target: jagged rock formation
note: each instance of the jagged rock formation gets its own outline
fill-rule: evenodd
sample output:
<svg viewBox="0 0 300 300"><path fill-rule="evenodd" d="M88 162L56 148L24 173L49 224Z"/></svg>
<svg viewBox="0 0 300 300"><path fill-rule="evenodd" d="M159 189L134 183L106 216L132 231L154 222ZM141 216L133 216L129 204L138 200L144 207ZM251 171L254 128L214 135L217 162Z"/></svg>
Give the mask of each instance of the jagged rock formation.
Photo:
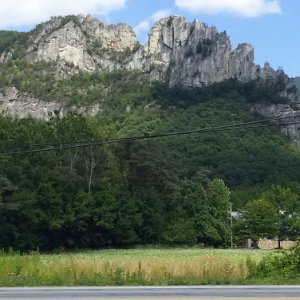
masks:
<svg viewBox="0 0 300 300"><path fill-rule="evenodd" d="M91 71L97 68L109 71L115 69L120 68L120 65L113 60L113 56L117 53L133 50L136 44L136 39L133 31L127 24L121 24L108 26L96 19L89 16L80 16L60 17L55 17L46 23L40 25L29 38L29 45L26 57L29 62L38 62L42 61L49 62L56 62L62 64L67 64L85 71Z"/></svg>
<svg viewBox="0 0 300 300"><path fill-rule="evenodd" d="M79 70L88 71L98 70L111 71L120 69L133 70L138 70L149 73L151 79L167 80L171 84L179 84L189 86L201 86L231 78L236 78L242 81L257 79L276 81L278 76L282 75L282 71L275 71L267 64L262 68L254 63L254 48L248 44L240 44L236 49L232 50L229 38L225 32L219 33L215 27L210 27L198 21L191 23L187 22L183 17L173 16L161 19L153 27L150 33L148 42L143 46L139 45L132 29L126 24L112 25L108 26L93 17L78 15L80 16L54 17L49 21L41 24L30 33L24 58L30 63L45 62L51 62L75 72ZM11 57L11 53L0 53L0 61L6 61Z"/></svg>
<svg viewBox="0 0 300 300"><path fill-rule="evenodd" d="M132 29L127 24L107 25L92 17L79 15L80 16L54 17L46 23L38 25L36 29L30 32L23 59L30 63L45 62L52 62L57 68L58 76L63 76L81 71L90 71L99 70L105 72L116 70L137 70L149 75L150 79L163 80L168 82L172 85L178 84L188 86L201 86L231 78L235 78L241 81L258 80L275 83L279 80L285 84L290 80L282 71L274 71L267 62L262 68L254 63L254 48L248 44L240 44L236 49L232 49L229 38L225 32L218 32L216 28L197 21L189 23L183 17L173 16L162 19L155 24L150 32L148 42L144 45L139 45ZM0 113L17 117L33 116L37 118L48 119L54 115L62 116L70 110L75 110L81 113L94 114L102 110L99 106L80 108L66 108L60 100L44 101L23 93L18 92L14 87L0 90ZM293 101L293 108L288 105L269 105L261 104L254 107L255 110L269 117L287 115L294 115L299 117L299 111L295 107L299 106L299 100ZM291 125L282 130L294 140L300 141L298 125ZM0 52L0 62L8 61L14 55L10 51Z"/></svg>
<svg viewBox="0 0 300 300"><path fill-rule="evenodd" d="M46 62L51 62L68 68L72 71L92 71L96 70L111 71L120 69L133 70L138 70L149 73L152 79L166 80L172 84L179 84L189 86L200 86L230 78L236 78L242 81L257 79L276 81L278 76L282 75L282 71L274 71L268 63L262 68L254 63L254 48L248 44L240 44L236 49L232 49L229 38L225 32L218 32L215 27L209 27L205 24L198 21L191 23L187 22L183 17L173 16L162 19L155 24L150 32L148 42L142 46L137 42L135 34L129 25L124 24L106 25L97 19L90 16L77 15L79 16L53 17L47 22L40 24L33 30L29 34L24 57L29 63ZM0 56L0 62L8 61L12 56L12 52L4 51Z"/></svg>
<svg viewBox="0 0 300 300"><path fill-rule="evenodd" d="M219 33L215 27L209 27L198 21L191 23L187 22L183 17L173 16L161 19L153 27L149 35L148 43L143 46L139 45L132 29L126 24L112 25L108 26L96 19L89 16L54 17L49 21L38 26L31 34L26 51L26 58L30 63L42 62L54 62L60 65L64 65L86 71L92 71L97 69L105 71L110 71L119 69L138 70L149 73L152 79L166 80L173 84L182 84L188 86L200 86L230 78L236 78L242 81L248 81L254 79L259 79L275 81L281 71L275 71L267 64L262 68L254 63L254 48L248 44L240 44L236 49L232 50L229 38L225 32ZM2 60L6 57L2 53Z"/></svg>
<svg viewBox="0 0 300 300"><path fill-rule="evenodd" d="M204 24L198 21L191 23L186 22L184 18L180 17L168 17L161 20L154 25L149 36L148 44L144 48L145 57L141 59L143 65L150 66L150 70L156 79L163 79L168 81L172 84L181 84L189 86L201 86L231 78L235 78L245 82L253 79L276 80L279 73L271 69L267 63L264 68L254 64L254 48L248 44L241 44L234 50L232 50L230 41L225 31L219 33L215 27L208 27ZM132 64L133 68L138 67L134 60Z"/></svg>

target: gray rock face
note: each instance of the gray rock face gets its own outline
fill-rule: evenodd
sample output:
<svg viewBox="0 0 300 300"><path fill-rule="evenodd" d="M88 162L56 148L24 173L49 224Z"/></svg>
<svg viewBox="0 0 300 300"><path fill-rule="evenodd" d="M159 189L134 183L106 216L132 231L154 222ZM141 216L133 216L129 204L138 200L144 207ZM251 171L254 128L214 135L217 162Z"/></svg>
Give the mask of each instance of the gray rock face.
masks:
<svg viewBox="0 0 300 300"><path fill-rule="evenodd" d="M207 26L198 21L191 23L187 23L183 17L169 17L161 20L155 24L150 34L148 44L145 49L150 59L150 64L153 65L154 72L162 79L169 80L170 84L183 84L189 86L200 86L230 78L235 77L241 80L249 80L255 78L253 61L254 57L253 52L253 48L249 45L240 45L238 49L232 51L230 42L226 34L217 32L216 28Z"/></svg>
<svg viewBox="0 0 300 300"><path fill-rule="evenodd" d="M59 64L66 65L77 68L84 71L92 71L97 68L109 71L120 68L120 64L112 59L113 54L128 51L132 51L136 45L136 40L135 35L131 28L126 24L122 24L107 26L102 23L98 20L89 16L80 16L62 17L55 17L46 23L41 25L41 28L31 35L27 52L27 60L33 63L42 61L47 62L56 62Z"/></svg>
<svg viewBox="0 0 300 300"><path fill-rule="evenodd" d="M7 87L0 90L0 114L6 116L10 116L14 118L20 118L33 117L39 119L48 120L54 117L62 117L66 115L70 112L75 112L79 114L95 115L101 111L100 105L96 105L87 107L65 107L62 102L57 100L45 101L35 98L25 93L21 93L14 87Z"/></svg>
<svg viewBox="0 0 300 300"><path fill-rule="evenodd" d="M281 132L288 137L300 147L300 110L295 110L288 104L274 104L270 105L262 104L256 104L253 108L253 110L269 118L281 118L278 122Z"/></svg>
<svg viewBox="0 0 300 300"><path fill-rule="evenodd" d="M0 58L0 62L2 63L6 63L8 60L12 58L12 53L10 52L6 53L8 52L3 52L2 54L1 52Z"/></svg>
<svg viewBox="0 0 300 300"><path fill-rule="evenodd" d="M71 73L81 71L90 71L99 70L103 71L126 70L138 70L150 75L150 79L166 81L172 85L178 84L188 86L201 86L231 78L235 78L244 82L255 79L270 82L276 82L280 80L286 83L289 79L282 71L274 71L267 62L263 67L254 64L254 48L248 44L240 44L236 49L232 49L231 44L226 32L218 32L216 28L197 21L189 23L183 17L173 16L162 19L155 24L150 32L148 42L143 46L138 45L134 31L126 24L106 25L97 19L87 16L54 17L49 21L40 25L31 32L25 58L29 63L50 62L57 64L58 76L64 76L64 72ZM59 100L44 101L25 94L19 93L14 87L0 90L0 113L20 118L30 116L47 120L55 115L62 116L72 110L82 113L95 114L102 109L98 106L80 108L76 107L66 108ZM300 100L291 99L291 105L257 105L253 109L268 117L291 115L299 118ZM300 141L299 125L282 126L282 131L296 141ZM10 59L11 53L0 53L0 61L4 62Z"/></svg>
<svg viewBox="0 0 300 300"><path fill-rule="evenodd" d="M198 21L191 23L187 22L183 17L173 16L162 19L155 24L150 32L148 41L146 45L139 47L133 30L126 24L112 25L108 26L96 19L89 16L80 16L54 17L32 33L27 51L27 60L34 63L42 61L53 62L86 71L92 71L98 69L106 71L111 71L120 69L137 70L149 73L151 79L165 80L172 84L182 84L188 86L201 86L231 78L236 78L242 81L248 81L252 79L276 80L278 73L267 64L262 68L254 63L254 48L248 44L241 44L233 51L228 37L225 32L219 33L215 27L209 27Z"/></svg>
<svg viewBox="0 0 300 300"><path fill-rule="evenodd" d="M8 87L0 90L0 114L7 116L11 116L15 118L20 118L31 117L43 119L48 120L51 116L60 115L62 114L62 104L56 101L46 102L42 100L32 97L28 95L19 93L15 87Z"/></svg>
<svg viewBox="0 0 300 300"><path fill-rule="evenodd" d="M254 63L254 48L248 44L240 44L236 49L232 50L229 38L225 32L219 33L215 27L208 27L204 24L198 21L191 23L186 22L184 18L180 17L168 17L161 20L154 25L149 36L148 43L133 56L133 60L128 64L131 69L140 69L150 72L152 78L156 79L167 80L171 85L178 84L182 84L188 86L201 86L231 78L235 78L245 82L254 79L258 79L275 81L281 73L279 71L275 71L267 64L262 68Z"/></svg>

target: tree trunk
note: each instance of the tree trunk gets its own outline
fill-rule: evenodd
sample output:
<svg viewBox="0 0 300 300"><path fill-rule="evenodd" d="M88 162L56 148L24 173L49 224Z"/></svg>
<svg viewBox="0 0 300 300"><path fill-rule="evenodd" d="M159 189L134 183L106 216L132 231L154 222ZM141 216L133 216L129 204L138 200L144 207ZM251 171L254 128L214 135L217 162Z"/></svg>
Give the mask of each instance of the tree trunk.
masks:
<svg viewBox="0 0 300 300"><path fill-rule="evenodd" d="M76 152L73 156L71 150L69 153L70 165L70 170L72 173L74 166L74 164L77 158L78 154L77 150Z"/></svg>
<svg viewBox="0 0 300 300"><path fill-rule="evenodd" d="M96 165L96 161L93 154L93 151L91 151L91 156L90 158L85 160L86 167L87 173L87 179L88 189L88 193L91 193L91 187L93 176L93 172Z"/></svg>
<svg viewBox="0 0 300 300"><path fill-rule="evenodd" d="M281 249L281 241L278 237L278 249Z"/></svg>

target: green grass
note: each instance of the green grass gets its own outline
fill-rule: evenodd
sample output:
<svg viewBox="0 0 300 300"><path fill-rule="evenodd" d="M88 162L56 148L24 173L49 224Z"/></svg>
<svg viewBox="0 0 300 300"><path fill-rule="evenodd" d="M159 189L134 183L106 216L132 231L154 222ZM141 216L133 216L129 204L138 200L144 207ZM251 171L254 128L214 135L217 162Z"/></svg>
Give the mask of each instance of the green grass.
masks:
<svg viewBox="0 0 300 300"><path fill-rule="evenodd" d="M247 260L258 262L270 251L254 250L230 250L196 249L136 249L132 250L110 250L55 254L44 254L34 253L27 255L22 255L14 253L0 255L0 286L46 286L111 285L174 285L205 284L246 284L248 275Z"/></svg>

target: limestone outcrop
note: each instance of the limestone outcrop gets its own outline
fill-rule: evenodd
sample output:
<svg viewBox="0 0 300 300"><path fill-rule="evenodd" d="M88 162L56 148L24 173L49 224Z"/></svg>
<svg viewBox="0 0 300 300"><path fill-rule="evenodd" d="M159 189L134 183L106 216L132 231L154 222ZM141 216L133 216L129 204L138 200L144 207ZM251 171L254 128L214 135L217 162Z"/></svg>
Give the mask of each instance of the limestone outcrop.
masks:
<svg viewBox="0 0 300 300"><path fill-rule="evenodd" d="M20 118L33 117L39 119L48 120L54 117L62 117L66 115L71 112L75 112L79 114L95 115L101 111L100 105L98 104L92 106L82 107L66 107L61 101L57 100L45 101L34 97L30 95L25 93L21 93L14 87L8 87L0 89L0 114L6 116L10 116L14 118Z"/></svg>
<svg viewBox="0 0 300 300"><path fill-rule="evenodd" d="M89 16L80 16L56 17L45 23L40 25L32 33L29 39L26 58L30 62L55 62L61 64L66 64L70 67L85 71L92 71L97 68L109 71L120 68L120 64L114 58L121 52L129 52L133 50L136 45L136 40L134 32L128 25L124 24L112 25L108 26L96 19Z"/></svg>
<svg viewBox="0 0 300 300"><path fill-rule="evenodd" d="M284 135L288 137L295 143L300 147L300 110L295 110L291 105L287 104L268 104L260 103L255 105L254 105L252 109L257 112L269 118L277 118L280 120L276 121L281 131Z"/></svg>
<svg viewBox="0 0 300 300"><path fill-rule="evenodd" d="M29 39L26 58L30 62L54 62L77 70L90 71L96 70L111 71L120 69L137 70L149 73L151 79L165 80L172 84L182 84L188 86L201 86L231 78L236 78L242 81L248 81L254 79L258 79L276 81L280 71L275 71L267 64L262 68L254 63L254 48L248 44L240 44L236 49L232 49L231 44L226 32L218 32L215 27L209 27L205 24L198 21L188 23L183 17L175 16L164 18L155 23L149 35L148 42L142 46L138 43L132 29L127 24L107 25L92 17L79 15L66 17L55 17L33 30Z"/></svg>
<svg viewBox="0 0 300 300"><path fill-rule="evenodd" d="M145 52L149 58L148 65L152 66L153 72L157 75L158 79L163 79L167 80L172 84L183 84L189 86L200 86L215 82L219 82L229 78L236 78L243 81L247 81L261 77L261 69L254 64L254 51L253 47L247 44L240 44L237 49L232 50L229 38L224 31L219 33L215 27L210 27L198 21L191 23L186 22L184 18L180 17L169 17L161 20L154 25L150 34L148 43L145 47ZM274 70L274 77L276 72Z"/></svg>
<svg viewBox="0 0 300 300"><path fill-rule="evenodd" d="M268 63L262 67L254 63L254 49L251 45L243 43L233 50L227 32L218 32L215 27L210 27L200 21L188 22L181 16L172 16L162 19L155 23L151 30L147 43L141 46L137 41L135 34L127 24L107 25L97 19L90 16L77 15L79 16L53 17L47 22L40 24L30 32L23 59L32 64L42 62L53 63L56 67L58 77L82 71L90 72L96 70L106 72L117 70L137 70L155 80L164 80L171 85L202 86L232 78L245 82L252 80L258 80L266 82L286 84L290 79L280 70L274 71ZM21 118L31 116L47 120L55 115L62 116L72 110L82 113L95 114L101 111L101 107L97 105L89 107L67 107L59 100L44 101L25 93L20 93L15 87L8 87L0 90L0 114ZM253 107L254 110L268 117L287 116L294 116L299 120L300 101L297 97L288 104L269 105L261 103ZM293 124L287 126L282 126L282 131L296 141L300 141L299 125ZM6 62L13 57L13 53L5 50L0 56L0 62Z"/></svg>
<svg viewBox="0 0 300 300"><path fill-rule="evenodd" d="M248 44L240 44L236 49L232 49L229 38L225 32L218 32L215 27L209 27L205 24L197 20L192 23L187 22L183 17L173 16L161 19L154 25L149 35L148 43L145 45L134 55L132 61L126 66L132 69L140 69L150 72L150 76L155 79L167 80L171 85L178 84L189 86L201 86L231 78L235 78L244 82L255 79L261 80L276 81L278 77L283 75L286 81L288 78L280 71L274 71L267 62L263 68L258 65L254 64L254 47Z"/></svg>

